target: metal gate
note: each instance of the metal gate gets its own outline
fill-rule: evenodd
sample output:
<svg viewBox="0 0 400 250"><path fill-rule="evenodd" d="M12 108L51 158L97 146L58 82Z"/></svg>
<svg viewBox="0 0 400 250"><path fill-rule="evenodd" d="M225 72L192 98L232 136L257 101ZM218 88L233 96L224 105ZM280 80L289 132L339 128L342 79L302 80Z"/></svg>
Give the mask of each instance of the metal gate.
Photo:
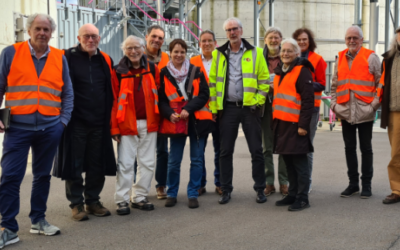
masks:
<svg viewBox="0 0 400 250"><path fill-rule="evenodd" d="M58 47L60 49L67 49L74 46L78 43L77 37L79 28L84 24L89 23L93 23L99 30L99 34L101 38L99 45L99 48L106 53L111 56L115 65L122 57L122 53L120 46L123 40L123 30L119 24L121 17L117 16L115 12L102 10L74 5L58 4L57 9L58 27L56 33L57 33Z"/></svg>

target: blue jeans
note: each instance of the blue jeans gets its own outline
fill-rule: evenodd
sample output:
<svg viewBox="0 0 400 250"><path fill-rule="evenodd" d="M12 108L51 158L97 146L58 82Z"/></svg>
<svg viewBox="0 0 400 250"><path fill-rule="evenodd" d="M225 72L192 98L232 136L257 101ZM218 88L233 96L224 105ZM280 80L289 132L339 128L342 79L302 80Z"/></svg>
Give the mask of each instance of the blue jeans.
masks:
<svg viewBox="0 0 400 250"><path fill-rule="evenodd" d="M198 189L200 188L202 175L202 171L204 159L204 151L206 139L206 136L198 138L197 139L197 135L189 130L190 150L190 179L187 188L187 192L188 198L198 198ZM178 192L179 188L180 178L180 172L184 149L186 142L186 137L182 137L170 138L170 152L168 161L167 194L168 197L177 197Z"/></svg>
<svg viewBox="0 0 400 250"><path fill-rule="evenodd" d="M18 224L15 218L18 215L20 207L20 186L25 175L29 150L32 149L32 167L33 181L31 195L31 210L29 216L33 225L45 217L46 205L49 193L51 175L50 174L52 167L54 158L64 127L61 122L51 127L37 131L31 131L11 127L5 134L3 144L3 153L1 163L2 173L0 183L0 204L1 226L15 232L19 230Z"/></svg>
<svg viewBox="0 0 400 250"><path fill-rule="evenodd" d="M313 146L313 141L315 137L316 132L319 119L319 111L313 113L312 116L310 124L310 135L309 133L311 143ZM313 161L313 153L309 153L307 154L308 160L308 164L310 172L310 188L311 186L312 177Z"/></svg>
<svg viewBox="0 0 400 250"><path fill-rule="evenodd" d="M215 122L216 128L214 132L212 132L212 133L214 152L214 167L215 165L214 174L214 182L215 186L220 187L221 185L219 179L220 173L219 166L220 146L219 125L218 118L216 124ZM205 163L205 159L203 159L203 170L201 183L201 187L205 187L207 182L206 177L207 175ZM205 148L207 145L208 135L207 135L205 144Z"/></svg>

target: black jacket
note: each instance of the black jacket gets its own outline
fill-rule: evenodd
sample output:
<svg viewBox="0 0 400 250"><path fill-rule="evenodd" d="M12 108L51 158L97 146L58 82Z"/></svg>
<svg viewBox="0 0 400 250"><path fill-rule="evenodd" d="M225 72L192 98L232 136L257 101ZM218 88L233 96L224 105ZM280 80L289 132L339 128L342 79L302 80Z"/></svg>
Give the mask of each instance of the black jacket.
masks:
<svg viewBox="0 0 400 250"><path fill-rule="evenodd" d="M102 146L102 154L98 156L102 158L104 175L112 176L116 176L116 161L112 141L110 129L111 112L113 104L113 94L110 70L108 65L103 56L101 57L104 72L106 76L105 97L105 112L103 124L103 129L104 133ZM72 133L76 119L73 112L72 113L71 119L62 136L54 161L53 176L67 180L72 180L77 178L81 173L75 170L74 153L72 142ZM70 65L70 54L75 48L71 48L66 53L68 62ZM70 71L72 82L77 81L76 77L74 77L74 73ZM97 53L101 55L99 49Z"/></svg>
<svg viewBox="0 0 400 250"><path fill-rule="evenodd" d="M306 59L297 57L293 62L289 69L285 74L282 70L282 64L279 64L275 71L276 74L281 76L279 84L281 83L286 74L292 70L295 66L300 65L304 66L301 71L296 83L296 91L301 95L301 106L299 122L297 123L284 121L277 119L273 119L274 149L274 154L306 154L314 151L309 135L310 131L310 123L314 108L314 95L312 73L314 69L311 63ZM298 133L298 128L304 129L308 132L306 136L300 136Z"/></svg>
<svg viewBox="0 0 400 250"><path fill-rule="evenodd" d="M214 122L211 120L197 120L194 115L194 111L199 110L205 106L209 99L210 94L208 85L204 75L197 66L194 79L200 78L200 87L198 96L192 100L192 95L188 96L189 102L185 105L184 109L190 114L189 119L189 129L194 129L198 137L206 136L215 129ZM160 113L164 118L169 119L174 112L170 106L169 101L165 93L165 89L164 76L174 85L181 97L179 86L178 86L176 81L167 68L168 67L164 67L161 71L160 76L160 88L158 92L159 94L159 107ZM188 72L188 76L185 83L185 89L187 89L188 84L191 73L194 68L194 65L190 64Z"/></svg>
<svg viewBox="0 0 400 250"><path fill-rule="evenodd" d="M382 66L384 62L385 64L385 72L383 91L381 111L381 128L387 129L385 128L388 126L389 120L390 107L389 109L390 102L391 80L391 72L393 64L394 57L396 53L394 53L391 56L389 51L382 55L383 59ZM382 67L382 72L383 70L383 65Z"/></svg>

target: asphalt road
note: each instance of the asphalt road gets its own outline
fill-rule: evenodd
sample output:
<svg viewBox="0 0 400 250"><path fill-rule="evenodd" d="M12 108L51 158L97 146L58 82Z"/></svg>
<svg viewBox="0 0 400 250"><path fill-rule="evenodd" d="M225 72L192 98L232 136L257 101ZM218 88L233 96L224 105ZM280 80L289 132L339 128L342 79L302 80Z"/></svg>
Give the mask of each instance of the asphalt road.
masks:
<svg viewBox="0 0 400 250"><path fill-rule="evenodd" d="M157 200L155 196L154 179L149 198L155 205L155 210L148 212L133 209L130 215L118 216L115 211L116 206L113 199L115 177L108 177L101 196L103 204L113 212L110 217L100 218L92 216L85 222L76 222L71 219L71 213L65 195L64 183L58 179L52 178L51 191L48 203L47 218L49 222L61 228L61 235L50 237L29 234L30 222L28 217L32 176L29 169L21 187L21 209L17 219L20 226L19 236L21 241L17 244L6 247L6 249L139 249L361 249L400 249L400 223L399 214L400 204L383 205L382 200L390 191L387 174L387 165L390 159L390 147L386 133L374 132L373 137L374 161L374 175L372 185L373 198L365 200L356 196L349 198L342 198L338 195L346 188L348 183L344 153L344 146L340 129L331 131L324 129L316 132L313 180L313 189L310 195L311 208L300 212L288 212L286 207L277 207L273 204L282 197L276 193L270 196L267 203L259 204L255 203L255 193L252 188L250 156L245 139L242 135L237 140L234 158L234 189L231 202L225 205L217 204L218 196L214 193L213 174L213 150L211 142L206 149L208 173L207 193L199 198L200 206L197 210L187 208L186 186L189 175L189 152L187 146L182 164L181 187L178 197L178 204L172 208L164 207L164 201Z"/></svg>

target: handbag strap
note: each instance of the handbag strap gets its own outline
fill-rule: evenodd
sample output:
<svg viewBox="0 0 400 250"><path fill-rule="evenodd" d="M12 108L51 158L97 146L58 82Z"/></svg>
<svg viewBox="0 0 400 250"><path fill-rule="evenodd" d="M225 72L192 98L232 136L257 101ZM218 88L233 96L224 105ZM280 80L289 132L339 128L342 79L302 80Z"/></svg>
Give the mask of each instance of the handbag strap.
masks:
<svg viewBox="0 0 400 250"><path fill-rule="evenodd" d="M195 73L196 72L198 67L194 66L192 69L189 80L187 88L187 93L189 97L191 94L192 89L193 85L193 84Z"/></svg>

